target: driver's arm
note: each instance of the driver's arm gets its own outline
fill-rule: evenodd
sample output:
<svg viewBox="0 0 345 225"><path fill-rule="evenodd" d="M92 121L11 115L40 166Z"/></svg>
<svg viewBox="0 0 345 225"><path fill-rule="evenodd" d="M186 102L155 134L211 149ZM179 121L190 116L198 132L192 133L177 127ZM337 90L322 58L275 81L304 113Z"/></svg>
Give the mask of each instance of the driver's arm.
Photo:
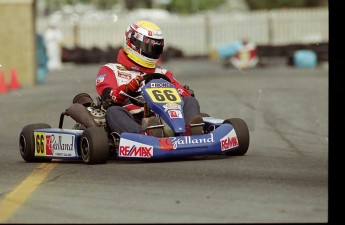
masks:
<svg viewBox="0 0 345 225"><path fill-rule="evenodd" d="M102 66L98 72L96 79L96 90L100 97L101 97L101 101L109 105L109 106L113 103L120 105L125 101L127 97L120 94L121 92L122 91L127 93L130 94L130 92L135 92L139 87L142 77L138 76L130 80L127 84L119 85L118 85L116 77L113 71L109 67L105 66Z"/></svg>
<svg viewBox="0 0 345 225"><path fill-rule="evenodd" d="M116 103L120 104L125 100L123 96L119 95L120 90L124 89L124 87L118 86L117 80L114 73L110 68L106 66L102 66L99 70L97 74L96 81L96 90L100 97L102 102L108 104L106 105L111 105L112 103Z"/></svg>

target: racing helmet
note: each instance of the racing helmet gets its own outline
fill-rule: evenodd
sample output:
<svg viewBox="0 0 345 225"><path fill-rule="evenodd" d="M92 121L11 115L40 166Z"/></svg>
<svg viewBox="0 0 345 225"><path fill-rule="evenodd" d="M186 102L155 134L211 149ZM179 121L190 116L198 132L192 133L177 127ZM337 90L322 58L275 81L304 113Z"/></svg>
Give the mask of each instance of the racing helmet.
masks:
<svg viewBox="0 0 345 225"><path fill-rule="evenodd" d="M164 40L162 32L158 26L151 22L142 20L132 24L127 28L123 42L123 48L128 57L133 61L138 64L144 67L149 68L155 68L158 60L163 51L164 44Z"/></svg>

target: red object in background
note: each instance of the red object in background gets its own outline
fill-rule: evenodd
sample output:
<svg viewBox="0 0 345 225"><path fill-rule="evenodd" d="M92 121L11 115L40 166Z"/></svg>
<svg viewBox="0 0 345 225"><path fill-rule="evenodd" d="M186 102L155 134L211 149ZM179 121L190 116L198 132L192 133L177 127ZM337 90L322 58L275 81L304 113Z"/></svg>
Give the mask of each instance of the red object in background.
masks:
<svg viewBox="0 0 345 225"><path fill-rule="evenodd" d="M17 73L15 68L14 67L11 71L11 78L9 86L10 91L11 90L16 90L20 88L20 85L17 77Z"/></svg>
<svg viewBox="0 0 345 225"><path fill-rule="evenodd" d="M4 74L2 70L0 68L0 93L6 93L8 91L5 80Z"/></svg>

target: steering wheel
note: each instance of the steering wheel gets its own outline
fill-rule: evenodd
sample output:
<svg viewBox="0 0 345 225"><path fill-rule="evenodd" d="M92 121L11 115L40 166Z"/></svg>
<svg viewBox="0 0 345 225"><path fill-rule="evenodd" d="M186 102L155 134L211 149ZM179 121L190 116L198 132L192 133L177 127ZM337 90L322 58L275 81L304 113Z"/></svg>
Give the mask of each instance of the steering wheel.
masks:
<svg viewBox="0 0 345 225"><path fill-rule="evenodd" d="M145 84L154 79L163 79L169 82L170 84L171 82L171 80L166 76L162 74L158 73L148 73L143 76L143 81L145 81Z"/></svg>
<svg viewBox="0 0 345 225"><path fill-rule="evenodd" d="M149 82L154 79L163 79L171 83L171 80L166 76L162 74L158 73L148 73L143 76L143 80L141 80L145 82L145 84ZM143 101L144 101L140 93L132 93L131 97L128 98L132 104L136 105L141 107L144 106ZM136 98L138 100L135 100ZM132 96L133 98L131 98ZM134 97L135 99L133 99Z"/></svg>

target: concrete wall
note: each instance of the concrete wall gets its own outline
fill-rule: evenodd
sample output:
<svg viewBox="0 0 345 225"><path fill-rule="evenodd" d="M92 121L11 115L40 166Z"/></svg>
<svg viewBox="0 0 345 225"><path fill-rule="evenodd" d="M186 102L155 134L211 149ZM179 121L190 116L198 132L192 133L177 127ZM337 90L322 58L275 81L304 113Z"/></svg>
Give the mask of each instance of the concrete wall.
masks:
<svg viewBox="0 0 345 225"><path fill-rule="evenodd" d="M10 82L10 77L11 69L15 68L17 72L17 76L19 83L23 86L32 85L36 83L36 42L35 29L34 0L0 0L0 61L1 69L4 71L7 84Z"/></svg>

